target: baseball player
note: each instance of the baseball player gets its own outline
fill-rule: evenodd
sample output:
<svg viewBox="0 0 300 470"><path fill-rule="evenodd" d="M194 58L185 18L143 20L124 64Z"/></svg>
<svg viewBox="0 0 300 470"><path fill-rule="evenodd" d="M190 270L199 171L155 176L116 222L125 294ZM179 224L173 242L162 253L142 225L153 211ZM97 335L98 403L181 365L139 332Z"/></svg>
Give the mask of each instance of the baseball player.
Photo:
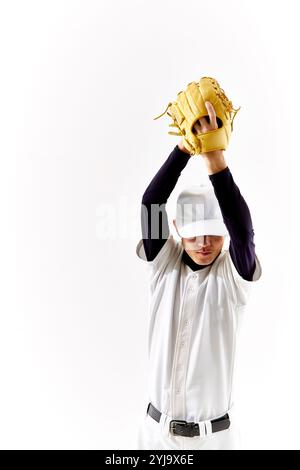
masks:
<svg viewBox="0 0 300 470"><path fill-rule="evenodd" d="M177 242L170 233L165 205L191 155L181 139L143 193L141 216L142 238L135 249L138 257L146 262L149 275L150 290L149 313L149 358L148 397L138 434L138 449L177 449L232 450L240 448L239 437L233 414L233 385L237 334L252 284L261 277L261 264L255 252L254 235L250 211L233 178L224 156L223 149L200 153L206 165L209 178L208 185L188 187L178 195L176 218L172 223L182 241ZM205 102L208 118L202 117L195 126L196 131L203 134L219 128L214 106L209 102ZM223 249L224 239L229 236L230 241L228 250Z"/></svg>

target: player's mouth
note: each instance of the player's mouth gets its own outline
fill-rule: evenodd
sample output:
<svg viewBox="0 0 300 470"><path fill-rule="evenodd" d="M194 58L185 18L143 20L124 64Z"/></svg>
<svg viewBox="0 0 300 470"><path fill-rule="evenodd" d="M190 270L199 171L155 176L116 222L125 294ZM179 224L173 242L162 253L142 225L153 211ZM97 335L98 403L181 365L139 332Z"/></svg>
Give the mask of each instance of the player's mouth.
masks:
<svg viewBox="0 0 300 470"><path fill-rule="evenodd" d="M213 252L208 252L196 251L196 253L201 254L203 256L207 256L211 254Z"/></svg>

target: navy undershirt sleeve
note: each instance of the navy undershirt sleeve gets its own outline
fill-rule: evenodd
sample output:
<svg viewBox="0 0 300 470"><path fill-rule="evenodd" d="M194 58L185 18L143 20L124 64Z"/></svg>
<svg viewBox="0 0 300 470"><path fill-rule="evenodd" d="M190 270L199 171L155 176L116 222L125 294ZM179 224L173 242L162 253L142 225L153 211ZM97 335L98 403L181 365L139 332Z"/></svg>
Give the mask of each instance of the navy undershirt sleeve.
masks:
<svg viewBox="0 0 300 470"><path fill-rule="evenodd" d="M223 219L230 236L229 254L239 274L245 279L251 281L255 270L255 254L254 233L249 209L236 184L228 167L221 171L209 176L222 213ZM165 205L178 180L181 173L192 156L182 151L177 145L147 187L142 197L141 214L141 224L144 249L148 261L154 260L168 238L170 233ZM195 265L190 257L186 256L185 261L194 269L201 269L199 265Z"/></svg>
<svg viewBox="0 0 300 470"><path fill-rule="evenodd" d="M222 213L223 219L230 236L229 252L232 260L238 272L245 280L252 281L254 272L256 267L255 258L254 229L253 229L250 211L234 180L229 168L227 166L224 170L209 176Z"/></svg>
<svg viewBox="0 0 300 470"><path fill-rule="evenodd" d="M141 213L141 223L143 242L145 253L148 261L154 260L168 238L170 233L169 229L167 213L165 207L167 201L177 182L182 170L184 169L192 155L182 152L177 144L165 162L149 184L144 193L142 198ZM152 208L152 218L151 215L151 206Z"/></svg>

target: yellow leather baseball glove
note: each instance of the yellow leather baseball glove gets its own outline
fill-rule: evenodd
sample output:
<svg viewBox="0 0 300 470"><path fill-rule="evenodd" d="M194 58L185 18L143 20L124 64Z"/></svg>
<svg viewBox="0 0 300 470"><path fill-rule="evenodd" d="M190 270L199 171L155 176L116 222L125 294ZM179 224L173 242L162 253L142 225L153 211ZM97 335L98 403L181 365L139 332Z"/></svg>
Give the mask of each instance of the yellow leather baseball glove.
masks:
<svg viewBox="0 0 300 470"><path fill-rule="evenodd" d="M173 122L169 127L176 127L179 132L168 132L168 134L182 136L184 145L192 155L196 155L216 150L226 150L233 130L233 121L236 114L241 108L234 109L232 103L227 97L224 91L216 80L210 77L202 77L199 82L192 82L188 84L186 91L180 91L177 95L177 100L169 103L164 113L154 118L154 120L158 119L166 113L172 118ZM199 132L195 127L199 119L208 115L205 102L209 101L215 109L218 128L205 133Z"/></svg>

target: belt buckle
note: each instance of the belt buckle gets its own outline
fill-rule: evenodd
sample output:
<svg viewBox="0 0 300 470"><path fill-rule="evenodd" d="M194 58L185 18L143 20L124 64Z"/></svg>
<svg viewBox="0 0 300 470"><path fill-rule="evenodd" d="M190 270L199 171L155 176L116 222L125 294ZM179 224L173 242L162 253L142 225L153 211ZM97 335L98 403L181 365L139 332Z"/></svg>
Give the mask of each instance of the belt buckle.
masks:
<svg viewBox="0 0 300 470"><path fill-rule="evenodd" d="M197 435L194 431L198 428L198 424L192 422L190 423L186 422L188 421L180 420L172 420L170 423L170 428L171 434L175 435L179 435L187 437L193 437Z"/></svg>

